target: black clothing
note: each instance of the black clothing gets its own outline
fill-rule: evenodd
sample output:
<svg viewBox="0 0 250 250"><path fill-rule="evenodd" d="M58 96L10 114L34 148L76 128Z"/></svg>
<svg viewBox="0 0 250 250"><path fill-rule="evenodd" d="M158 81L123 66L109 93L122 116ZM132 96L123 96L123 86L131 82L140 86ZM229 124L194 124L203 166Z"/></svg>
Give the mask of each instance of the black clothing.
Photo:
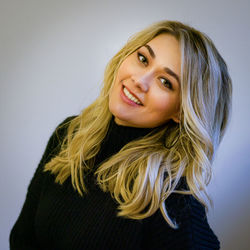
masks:
<svg viewBox="0 0 250 250"><path fill-rule="evenodd" d="M136 220L117 217L117 203L109 193L104 193L96 184L92 174L88 175L88 193L80 196L73 188L69 177L62 186L55 182L55 176L48 172L43 172L44 165L59 152L60 144L66 133L66 125L65 127L56 130L51 137L41 160L28 188L26 199L21 212L10 234L10 250L28 250L35 249L72 250L89 249L94 250L105 249L103 250L122 249L130 250L149 249L155 250L164 249L174 250L179 249L219 249L219 242L208 224L204 208L200 203L191 196L186 196L178 194L171 194L166 203L171 218L175 218L179 225L179 230L172 229L164 219L159 210L154 215L142 220ZM95 160L95 167L108 157L116 153L127 143L132 140L145 135L152 129L143 129L121 126L117 125L112 119L107 135ZM73 118L69 117L62 124Z"/></svg>

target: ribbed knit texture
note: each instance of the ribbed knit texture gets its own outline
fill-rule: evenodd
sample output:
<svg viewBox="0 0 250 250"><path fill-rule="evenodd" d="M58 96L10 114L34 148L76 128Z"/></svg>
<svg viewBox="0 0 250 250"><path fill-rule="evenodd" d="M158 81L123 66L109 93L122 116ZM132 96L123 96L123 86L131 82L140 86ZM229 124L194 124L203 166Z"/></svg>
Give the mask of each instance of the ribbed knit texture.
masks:
<svg viewBox="0 0 250 250"><path fill-rule="evenodd" d="M21 212L10 234L10 249L27 250L31 249L62 250L102 249L106 250L119 249L135 250L140 249L172 249L219 249L219 242L208 224L204 207L191 196L173 194L168 198L166 203L170 216L176 220L180 229L174 230L166 223L159 210L151 217L141 220L128 219L117 216L117 203L108 193L104 193L95 183L95 179L91 173L86 177L88 193L81 196L73 189L70 178L62 185L55 183L55 177L47 172L43 172L44 164L59 152L60 144L66 133L66 127L57 130L52 135L37 169L29 185L26 199ZM95 169L104 160L116 153L127 143L149 133L152 129L143 129L121 126L117 125L112 118L108 133L95 160ZM62 124L71 119L71 117L65 120Z"/></svg>

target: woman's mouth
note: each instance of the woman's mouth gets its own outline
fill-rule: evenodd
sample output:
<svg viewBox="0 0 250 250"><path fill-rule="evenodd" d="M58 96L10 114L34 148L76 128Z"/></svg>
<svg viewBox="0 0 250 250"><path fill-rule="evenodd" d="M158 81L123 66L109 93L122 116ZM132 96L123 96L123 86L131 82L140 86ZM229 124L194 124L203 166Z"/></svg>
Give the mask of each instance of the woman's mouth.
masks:
<svg viewBox="0 0 250 250"><path fill-rule="evenodd" d="M124 85L123 87L123 92L126 97L130 100L137 104L138 105L142 105L142 103L137 99L139 98L137 98L129 92L129 91Z"/></svg>

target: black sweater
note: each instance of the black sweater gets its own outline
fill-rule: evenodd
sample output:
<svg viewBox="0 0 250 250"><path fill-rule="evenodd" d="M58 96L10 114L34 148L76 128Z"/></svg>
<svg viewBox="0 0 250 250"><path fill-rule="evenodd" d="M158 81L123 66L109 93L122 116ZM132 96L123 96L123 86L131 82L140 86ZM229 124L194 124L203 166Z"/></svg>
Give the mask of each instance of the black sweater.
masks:
<svg viewBox="0 0 250 250"><path fill-rule="evenodd" d="M90 174L86 177L88 193L81 196L73 189L70 178L62 185L55 183L55 177L48 172L43 172L44 164L59 152L60 144L66 133L66 125L65 127L56 130L51 137L37 169L29 185L26 199L21 212L10 234L10 249L27 250L31 249L62 250L105 249L103 250L120 249L132 250L147 249L157 250L162 249L200 249L219 249L219 242L208 224L204 208L201 204L192 197L178 194L173 194L167 199L166 204L170 216L176 220L179 225L177 230L171 228L164 219L159 210L151 217L141 220L128 219L117 216L117 203L108 193L104 193L95 183L94 175ZM111 155L118 152L126 143L147 134L151 130L121 126L117 125L112 119L108 133L95 160L95 167ZM71 117L65 120L62 124L71 119Z"/></svg>

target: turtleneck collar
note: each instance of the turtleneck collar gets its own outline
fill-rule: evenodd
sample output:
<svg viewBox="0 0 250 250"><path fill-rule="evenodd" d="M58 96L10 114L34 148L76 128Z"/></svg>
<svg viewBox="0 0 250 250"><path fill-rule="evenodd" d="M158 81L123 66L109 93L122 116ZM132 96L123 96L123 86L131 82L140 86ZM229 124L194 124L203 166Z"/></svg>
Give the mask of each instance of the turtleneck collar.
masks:
<svg viewBox="0 0 250 250"><path fill-rule="evenodd" d="M101 145L101 148L99 152L96 157L95 165L100 163L109 157L118 152L119 152L121 148L131 141L137 139L146 135L150 133L153 129L154 128L142 128L132 127L120 125L115 122L114 117L112 117L107 134Z"/></svg>
<svg viewBox="0 0 250 250"><path fill-rule="evenodd" d="M152 128L141 128L128 126L120 125L116 123L114 118L113 116L110 122L110 126L107 135L107 137L111 136L111 135L119 137L119 141L120 140L126 144L127 143L133 140L137 139L146 135L152 131L154 129Z"/></svg>

